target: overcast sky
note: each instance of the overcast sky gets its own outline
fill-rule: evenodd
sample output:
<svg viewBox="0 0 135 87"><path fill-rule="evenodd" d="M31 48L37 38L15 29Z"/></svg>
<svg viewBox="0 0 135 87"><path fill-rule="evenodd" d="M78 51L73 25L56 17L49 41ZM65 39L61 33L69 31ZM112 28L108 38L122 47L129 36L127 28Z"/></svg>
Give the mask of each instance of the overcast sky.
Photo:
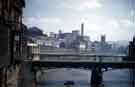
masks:
<svg viewBox="0 0 135 87"><path fill-rule="evenodd" d="M135 14L135 0L26 0L26 7L24 10L24 23L30 27L32 26L36 26L40 28L45 32L55 32L57 33L60 29L64 32L70 32L73 30L80 30L80 27L81 23L84 23L85 27L84 34L90 36L91 40L99 40L101 34L105 34L107 38L107 40L111 41L122 40L131 40L132 38L135 34L135 20L134 22Z"/></svg>

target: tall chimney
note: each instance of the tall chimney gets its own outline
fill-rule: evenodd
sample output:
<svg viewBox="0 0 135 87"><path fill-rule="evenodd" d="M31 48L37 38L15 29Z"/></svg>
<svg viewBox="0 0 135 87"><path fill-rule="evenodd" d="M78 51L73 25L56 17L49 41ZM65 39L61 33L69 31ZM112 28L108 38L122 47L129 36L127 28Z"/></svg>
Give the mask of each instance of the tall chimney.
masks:
<svg viewBox="0 0 135 87"><path fill-rule="evenodd" d="M82 22L81 27L81 35L83 41L84 33L84 24Z"/></svg>

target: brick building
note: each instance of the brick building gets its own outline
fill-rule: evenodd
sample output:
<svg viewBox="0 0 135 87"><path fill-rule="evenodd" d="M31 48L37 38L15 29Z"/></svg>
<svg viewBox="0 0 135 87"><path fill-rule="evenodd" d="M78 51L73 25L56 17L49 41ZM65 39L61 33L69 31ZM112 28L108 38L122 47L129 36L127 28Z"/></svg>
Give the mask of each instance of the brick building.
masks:
<svg viewBox="0 0 135 87"><path fill-rule="evenodd" d="M20 66L18 62L15 61L18 60L22 59L22 49L21 32L23 28L22 25L23 9L25 6L25 1L23 0L0 0L0 41L1 39L0 44L0 87L17 87L17 83L18 75L17 75L19 71L21 64Z"/></svg>

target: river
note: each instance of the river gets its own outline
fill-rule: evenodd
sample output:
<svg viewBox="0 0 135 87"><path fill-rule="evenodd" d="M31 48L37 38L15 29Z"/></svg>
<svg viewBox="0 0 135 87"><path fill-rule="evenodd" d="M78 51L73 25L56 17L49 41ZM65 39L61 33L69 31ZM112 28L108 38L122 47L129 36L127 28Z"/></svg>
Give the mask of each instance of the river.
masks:
<svg viewBox="0 0 135 87"><path fill-rule="evenodd" d="M74 81L75 83L76 84L72 87L90 87L90 86L91 71L90 70L78 69L68 69L62 68L64 69L56 69L44 70L42 74L40 73L42 72L38 72L37 76L38 78L38 87L64 87L64 82L69 81ZM127 69L119 69L115 70L111 70L103 73L103 81L104 87L134 87L133 84L132 79L131 70Z"/></svg>

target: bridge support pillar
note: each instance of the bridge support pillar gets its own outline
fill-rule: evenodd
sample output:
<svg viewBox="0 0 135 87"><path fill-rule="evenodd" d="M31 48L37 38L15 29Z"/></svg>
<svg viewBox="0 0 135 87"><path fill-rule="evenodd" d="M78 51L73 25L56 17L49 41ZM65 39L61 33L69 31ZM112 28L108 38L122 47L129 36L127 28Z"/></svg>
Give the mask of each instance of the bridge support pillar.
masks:
<svg viewBox="0 0 135 87"><path fill-rule="evenodd" d="M34 84L34 75L32 71L31 72L31 67L32 67L31 63L23 62L20 66L19 76L18 81L18 87L35 87Z"/></svg>
<svg viewBox="0 0 135 87"><path fill-rule="evenodd" d="M131 77L132 83L132 87L135 87L135 69L133 69L135 68L131 69Z"/></svg>
<svg viewBox="0 0 135 87"><path fill-rule="evenodd" d="M102 75L102 70L101 69L103 68L99 67L95 67L92 69L91 80L91 87L97 87L102 85L103 76Z"/></svg>

